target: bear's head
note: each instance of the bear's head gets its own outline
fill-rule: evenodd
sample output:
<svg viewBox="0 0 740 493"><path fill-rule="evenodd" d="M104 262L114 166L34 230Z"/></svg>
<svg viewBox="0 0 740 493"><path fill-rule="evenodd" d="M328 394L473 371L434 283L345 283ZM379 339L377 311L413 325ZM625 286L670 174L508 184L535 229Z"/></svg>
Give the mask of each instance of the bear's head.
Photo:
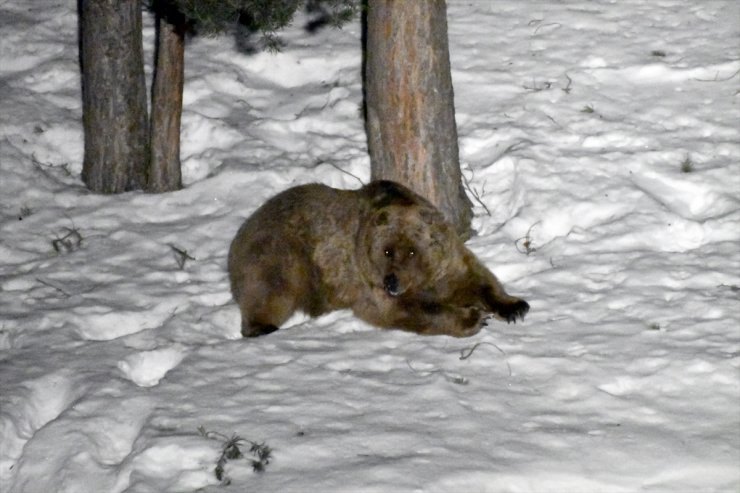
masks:
<svg viewBox="0 0 740 493"><path fill-rule="evenodd" d="M382 207L372 212L363 223L360 229L357 243L358 264L366 281L374 288L381 288L391 297L422 291L433 286L447 272L450 256L456 248L456 237L452 228L437 210L426 204L402 204Z"/></svg>

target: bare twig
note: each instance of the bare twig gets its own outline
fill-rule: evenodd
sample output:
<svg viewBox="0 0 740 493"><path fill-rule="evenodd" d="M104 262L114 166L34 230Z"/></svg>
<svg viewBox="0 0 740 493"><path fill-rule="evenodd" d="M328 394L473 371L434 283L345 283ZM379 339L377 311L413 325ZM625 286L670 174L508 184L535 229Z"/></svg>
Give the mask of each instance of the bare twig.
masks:
<svg viewBox="0 0 740 493"><path fill-rule="evenodd" d="M179 308L175 307L177 308L172 309L166 319L159 323L150 327L144 327L144 330L151 330L156 328L160 328L162 327L175 318L176 315Z"/></svg>
<svg viewBox="0 0 740 493"><path fill-rule="evenodd" d="M479 346L484 345L489 345L495 348L505 356L507 355L500 347L493 343L489 342L480 342L477 343L466 351L466 349L461 349L460 354L460 360L464 360L468 359ZM512 370L510 365L506 359L505 360L508 370L509 377L513 376L512 375Z"/></svg>
<svg viewBox="0 0 740 493"><path fill-rule="evenodd" d="M727 77L725 78L719 78L719 72L717 72L714 78L715 79L706 79L694 78L693 80L701 82L719 82L726 81L730 80L740 73L740 69L739 69Z"/></svg>
<svg viewBox="0 0 740 493"><path fill-rule="evenodd" d="M561 88L561 90L567 94L570 94L571 90L572 80L568 75L566 72L565 76L568 81L568 82L565 88Z"/></svg>
<svg viewBox="0 0 740 493"><path fill-rule="evenodd" d="M57 253L69 253L79 248L83 240L82 236L73 224L72 228L63 227L63 231L67 231L65 235L61 237L57 236L52 242L52 246Z"/></svg>
<svg viewBox="0 0 740 493"><path fill-rule="evenodd" d="M187 251L176 246L172 244L168 244L174 253L175 259L180 270L183 270L187 261L191 260L195 261L197 259L190 255Z"/></svg>
<svg viewBox="0 0 740 493"><path fill-rule="evenodd" d="M532 244L532 240L530 235L532 230L541 221L538 221L530 226L525 236L517 239L514 243L517 250L518 251L527 255L527 256L536 251L536 248ZM521 241L521 247L519 246Z"/></svg>
<svg viewBox="0 0 740 493"><path fill-rule="evenodd" d="M528 139L525 139L518 141L511 144L504 149L497 155L492 159L492 164L497 162L503 157L511 152L517 151L523 148L527 145L532 145L534 142Z"/></svg>
<svg viewBox="0 0 740 493"><path fill-rule="evenodd" d="M360 184L364 186L365 184L362 179L357 176L354 174L341 168L333 162L329 161L318 160L315 165L326 164L327 164L344 173L356 179Z"/></svg>
<svg viewBox="0 0 740 493"><path fill-rule="evenodd" d="M418 374L423 372L429 374L441 374L446 381L460 385L466 385L469 383L467 378L460 376L453 376L442 370L438 369L423 371L415 369L411 364L409 360L406 360L407 365L413 372Z"/></svg>
<svg viewBox="0 0 740 493"><path fill-rule="evenodd" d="M543 111L542 110L542 114L543 114L558 127L563 128L554 118Z"/></svg>
<svg viewBox="0 0 740 493"><path fill-rule="evenodd" d="M484 209L488 216L491 216L491 212L482 200L480 194L477 190L473 189L468 179L463 172L461 174L465 188L469 191L471 195ZM471 168L471 175L473 172Z"/></svg>
<svg viewBox="0 0 740 493"><path fill-rule="evenodd" d="M71 297L73 294L68 291L60 284L54 281L46 280L40 278L36 278L36 281L44 285L52 288L62 293L67 297Z"/></svg>
<svg viewBox="0 0 740 493"><path fill-rule="evenodd" d="M63 163L59 165L55 165L41 162L34 153L31 156L32 163L36 169L40 171L44 175L58 182L61 181L46 170L52 170L57 168L61 168L67 176L72 176L72 173L69 168L69 163Z"/></svg>
<svg viewBox="0 0 740 493"><path fill-rule="evenodd" d="M546 27L550 27L554 26L554 27L558 28L562 26L562 24L555 22L553 23L541 24L534 30L533 35L537 35L538 31L542 28Z"/></svg>
<svg viewBox="0 0 740 493"><path fill-rule="evenodd" d="M533 79L532 84L534 85L530 86L524 85L522 87L527 90L534 92L538 92L551 89L552 85L552 83L548 81L545 82L540 86L537 85L536 80Z"/></svg>

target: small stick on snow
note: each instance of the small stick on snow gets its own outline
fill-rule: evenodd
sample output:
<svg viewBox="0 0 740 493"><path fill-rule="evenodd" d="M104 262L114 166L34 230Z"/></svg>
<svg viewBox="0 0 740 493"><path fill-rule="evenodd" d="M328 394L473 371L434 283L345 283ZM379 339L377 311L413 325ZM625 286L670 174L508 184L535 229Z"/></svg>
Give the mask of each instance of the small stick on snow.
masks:
<svg viewBox="0 0 740 493"><path fill-rule="evenodd" d="M66 290L63 286L58 283L40 278L36 278L36 281L44 285L52 288L62 293L67 297L71 297L73 294Z"/></svg>
<svg viewBox="0 0 740 493"><path fill-rule="evenodd" d="M459 359L462 360L468 359L473 353L480 345L489 345L495 348L505 356L507 355L500 347L493 343L489 342L479 342L470 348L466 350L467 349L461 349ZM506 359L505 360L507 365L509 376L510 378L512 375L512 370L510 365Z"/></svg>
<svg viewBox="0 0 740 493"><path fill-rule="evenodd" d="M471 194L474 199L483 207L486 212L488 216L491 216L491 212L482 200L479 193L473 189L464 173L460 173L464 182L465 187Z"/></svg>

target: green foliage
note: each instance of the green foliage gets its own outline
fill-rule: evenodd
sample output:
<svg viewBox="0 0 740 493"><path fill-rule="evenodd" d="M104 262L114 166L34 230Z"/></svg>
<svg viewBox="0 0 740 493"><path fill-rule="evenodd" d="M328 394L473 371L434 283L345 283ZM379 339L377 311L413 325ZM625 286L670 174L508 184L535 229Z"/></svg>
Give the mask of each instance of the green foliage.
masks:
<svg viewBox="0 0 740 493"><path fill-rule="evenodd" d="M300 4L302 0L171 0L172 4L176 6L182 14L194 24L198 32L204 34L218 34L240 23L256 31L271 32L284 27L289 23Z"/></svg>
<svg viewBox="0 0 740 493"><path fill-rule="evenodd" d="M250 32L261 32L263 44L269 49L279 49L281 43L275 32L287 26L291 21L299 8L304 7L312 18L306 28L310 31L325 25L340 26L353 18L360 9L360 0L153 0L153 8L160 11L169 11L174 8L184 17L193 30L200 34L209 35L216 35L237 27Z"/></svg>
<svg viewBox="0 0 740 493"><path fill-rule="evenodd" d="M339 28L346 23L352 20L358 13L361 7L361 0L311 0L306 3L306 10L315 17L307 27L311 30L326 24L336 28Z"/></svg>

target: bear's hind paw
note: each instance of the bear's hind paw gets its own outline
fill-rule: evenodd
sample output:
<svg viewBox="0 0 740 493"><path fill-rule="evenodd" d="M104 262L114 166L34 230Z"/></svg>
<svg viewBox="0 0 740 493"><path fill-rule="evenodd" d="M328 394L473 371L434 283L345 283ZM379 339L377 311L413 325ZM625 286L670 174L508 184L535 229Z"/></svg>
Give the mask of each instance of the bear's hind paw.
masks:
<svg viewBox="0 0 740 493"><path fill-rule="evenodd" d="M278 330L277 326L270 324L253 324L242 328L241 332L243 337L248 338L253 338L263 336L274 332Z"/></svg>

